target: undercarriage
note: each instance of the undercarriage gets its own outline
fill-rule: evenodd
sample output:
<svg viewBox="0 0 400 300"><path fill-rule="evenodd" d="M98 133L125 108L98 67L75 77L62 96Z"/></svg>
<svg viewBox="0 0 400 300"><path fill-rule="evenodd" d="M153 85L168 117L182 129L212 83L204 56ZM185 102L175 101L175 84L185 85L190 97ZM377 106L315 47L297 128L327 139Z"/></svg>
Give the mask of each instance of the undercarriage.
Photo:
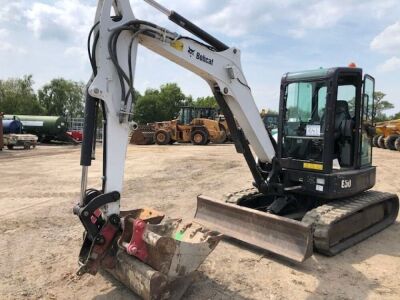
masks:
<svg viewBox="0 0 400 300"><path fill-rule="evenodd" d="M225 203L203 196L199 196L196 214L196 219L199 223L206 224L226 235L256 246L280 256L300 263L312 255L314 251L325 255L332 256L356 244L389 226L396 220L399 208L398 195L376 191L367 191L354 196L338 200L324 200L293 194L287 194L284 199L262 194L255 188L249 188L226 196ZM274 212L277 207L281 210Z"/></svg>

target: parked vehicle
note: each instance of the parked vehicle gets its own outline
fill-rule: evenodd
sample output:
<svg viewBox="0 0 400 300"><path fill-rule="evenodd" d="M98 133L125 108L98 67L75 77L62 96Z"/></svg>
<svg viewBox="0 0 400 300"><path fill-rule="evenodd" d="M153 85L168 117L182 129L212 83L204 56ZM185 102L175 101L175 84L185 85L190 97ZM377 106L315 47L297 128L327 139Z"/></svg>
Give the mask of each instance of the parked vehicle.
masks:
<svg viewBox="0 0 400 300"><path fill-rule="evenodd" d="M133 131L130 143L142 145L157 143L159 145L163 145L172 144L176 142L183 143L190 143L197 145L205 145L210 142L215 143L223 143L227 141L230 136L229 130L223 115L219 115L216 109L203 107L203 108L186 106L181 108L177 117L174 120L151 123L144 125L139 125Z"/></svg>
<svg viewBox="0 0 400 300"><path fill-rule="evenodd" d="M70 139L66 132L67 132L68 128L67 123L64 117L58 116L43 116L21 115L5 115L4 119L11 120L20 120L23 126L23 133L32 134L38 136L38 141L45 143L49 142L52 140L66 141L70 141Z"/></svg>
<svg viewBox="0 0 400 300"><path fill-rule="evenodd" d="M382 122L376 124L376 134L373 139L373 145L380 148L392 150L396 150L400 151L400 119L396 119L398 120L394 120Z"/></svg>
<svg viewBox="0 0 400 300"><path fill-rule="evenodd" d="M25 149L35 148L38 140L38 138L36 135L28 134L22 134L23 126L20 120L16 118L9 120L2 120L1 122L2 128L1 133L2 131L2 137L1 139L3 144L1 148L5 146L9 149L14 149L14 147L22 147Z"/></svg>
<svg viewBox="0 0 400 300"><path fill-rule="evenodd" d="M30 134L8 134L3 136L3 141L5 146L10 150L14 149L16 147L21 147L27 150L31 148L35 148L38 140L38 137L34 135Z"/></svg>

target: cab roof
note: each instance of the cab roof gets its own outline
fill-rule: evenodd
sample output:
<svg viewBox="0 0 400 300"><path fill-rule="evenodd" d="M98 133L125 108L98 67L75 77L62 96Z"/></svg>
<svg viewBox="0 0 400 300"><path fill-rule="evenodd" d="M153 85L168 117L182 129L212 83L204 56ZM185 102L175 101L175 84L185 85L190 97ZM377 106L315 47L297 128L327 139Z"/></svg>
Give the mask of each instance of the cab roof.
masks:
<svg viewBox="0 0 400 300"><path fill-rule="evenodd" d="M358 73L362 74L362 69L360 68L338 67L334 67L336 68L322 68L311 70L302 71L294 72L290 72L283 75L282 80L283 81L307 81L319 79L325 79L330 77L339 72Z"/></svg>

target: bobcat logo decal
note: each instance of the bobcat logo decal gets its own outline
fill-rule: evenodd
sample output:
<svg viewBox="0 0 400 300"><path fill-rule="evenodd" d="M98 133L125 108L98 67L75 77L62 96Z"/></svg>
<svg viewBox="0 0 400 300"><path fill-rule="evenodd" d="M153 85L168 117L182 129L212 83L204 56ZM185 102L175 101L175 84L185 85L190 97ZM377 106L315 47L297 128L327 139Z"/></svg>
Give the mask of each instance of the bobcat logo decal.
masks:
<svg viewBox="0 0 400 300"><path fill-rule="evenodd" d="M190 57L193 57L195 53L195 49L193 49L189 47L188 50L188 54L189 52Z"/></svg>
<svg viewBox="0 0 400 300"><path fill-rule="evenodd" d="M203 54L202 54L194 49L188 47L188 52L191 58L195 57L196 59L201 61L210 65L213 65L214 59L212 59Z"/></svg>

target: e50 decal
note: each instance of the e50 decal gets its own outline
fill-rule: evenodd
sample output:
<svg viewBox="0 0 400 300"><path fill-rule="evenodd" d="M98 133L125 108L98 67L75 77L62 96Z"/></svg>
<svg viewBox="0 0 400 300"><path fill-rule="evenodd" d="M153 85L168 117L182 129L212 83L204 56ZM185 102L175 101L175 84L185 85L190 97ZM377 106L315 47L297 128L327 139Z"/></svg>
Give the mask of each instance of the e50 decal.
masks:
<svg viewBox="0 0 400 300"><path fill-rule="evenodd" d="M352 180L350 179L346 180L342 180L341 183L341 187L342 189L346 189L351 188L352 184Z"/></svg>

